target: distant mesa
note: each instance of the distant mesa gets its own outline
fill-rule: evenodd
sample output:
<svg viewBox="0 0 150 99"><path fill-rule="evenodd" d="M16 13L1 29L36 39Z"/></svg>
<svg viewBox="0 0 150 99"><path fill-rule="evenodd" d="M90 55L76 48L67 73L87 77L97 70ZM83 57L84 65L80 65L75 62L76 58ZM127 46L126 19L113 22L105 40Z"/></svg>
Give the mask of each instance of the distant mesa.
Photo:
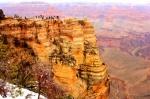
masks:
<svg viewBox="0 0 150 99"><path fill-rule="evenodd" d="M50 16L61 16L59 17L64 18L66 15L59 10L58 8L51 6L45 10L42 14L43 15L47 17Z"/></svg>

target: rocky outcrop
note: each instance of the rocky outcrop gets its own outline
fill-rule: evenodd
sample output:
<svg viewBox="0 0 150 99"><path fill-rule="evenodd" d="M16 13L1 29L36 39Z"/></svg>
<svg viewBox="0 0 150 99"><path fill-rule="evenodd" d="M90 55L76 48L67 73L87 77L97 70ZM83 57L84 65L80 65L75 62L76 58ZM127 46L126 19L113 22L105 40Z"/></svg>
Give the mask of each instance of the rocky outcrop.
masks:
<svg viewBox="0 0 150 99"><path fill-rule="evenodd" d="M5 16L2 9L0 9L0 20L2 20L6 17Z"/></svg>
<svg viewBox="0 0 150 99"><path fill-rule="evenodd" d="M62 21L59 19L54 20L54 19L50 20L32 19L10 19L10 18L1 22L0 26L1 34L8 34L12 36L16 37L19 39L26 40L27 43L31 46L38 58L38 61L49 62L50 62L53 67L54 80L64 88L69 93L76 99L108 99L109 87L108 70L106 66L103 62L99 57L98 47L97 45L96 38L94 34L94 28L91 22L87 21L87 19L82 20L78 20L74 18L68 19L64 19L66 20Z"/></svg>

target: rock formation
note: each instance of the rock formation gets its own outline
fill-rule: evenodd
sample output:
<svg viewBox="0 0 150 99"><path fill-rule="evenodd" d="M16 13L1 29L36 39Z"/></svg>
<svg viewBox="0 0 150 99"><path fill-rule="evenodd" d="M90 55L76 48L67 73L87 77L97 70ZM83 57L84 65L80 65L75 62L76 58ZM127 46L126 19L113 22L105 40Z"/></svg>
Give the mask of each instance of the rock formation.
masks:
<svg viewBox="0 0 150 99"><path fill-rule="evenodd" d="M99 54L97 45L96 38L94 35L94 28L91 22L88 22L87 19L82 20L78 20L74 18L66 19L63 21L59 20L61 19L54 20L42 19L44 20L38 19L17 19L6 18L8 19L2 21L0 24L0 33L10 35L19 39L26 40L27 43L31 46L38 58L38 61L49 62L52 64L53 68L54 78L55 82L56 82L61 85L64 89L76 99L108 99L109 87L108 70L106 66L103 62L99 57Z"/></svg>
<svg viewBox="0 0 150 99"><path fill-rule="evenodd" d="M0 20L2 20L6 17L5 16L2 9L0 9Z"/></svg>

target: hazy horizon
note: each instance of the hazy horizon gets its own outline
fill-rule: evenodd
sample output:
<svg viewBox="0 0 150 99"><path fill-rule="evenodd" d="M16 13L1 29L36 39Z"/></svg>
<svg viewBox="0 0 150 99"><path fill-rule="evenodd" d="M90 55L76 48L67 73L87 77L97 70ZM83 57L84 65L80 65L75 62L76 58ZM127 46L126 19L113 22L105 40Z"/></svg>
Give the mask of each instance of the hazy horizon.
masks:
<svg viewBox="0 0 150 99"><path fill-rule="evenodd" d="M6 0L4 1L0 1L0 3L14 3L29 2L37 2L35 1L39 2L54 3L81 3L79 2L84 3L82 2L89 3L115 3L130 4L150 4L150 0L135 0L137 1L133 0L104 0L106 1L102 0L87 0L89 1L85 0L72 0L74 1L68 0L54 0L56 1L52 0L54 1L44 0L12 0L14 1L10 0Z"/></svg>

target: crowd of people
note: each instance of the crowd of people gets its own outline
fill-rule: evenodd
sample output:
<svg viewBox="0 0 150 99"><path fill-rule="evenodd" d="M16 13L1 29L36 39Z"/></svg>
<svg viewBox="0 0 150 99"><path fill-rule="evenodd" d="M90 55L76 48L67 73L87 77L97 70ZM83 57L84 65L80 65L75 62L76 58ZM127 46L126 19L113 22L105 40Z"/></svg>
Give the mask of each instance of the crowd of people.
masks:
<svg viewBox="0 0 150 99"><path fill-rule="evenodd" d="M45 17L44 15L38 15L34 17L37 19L51 19L49 20L59 19L59 16L49 16Z"/></svg>

